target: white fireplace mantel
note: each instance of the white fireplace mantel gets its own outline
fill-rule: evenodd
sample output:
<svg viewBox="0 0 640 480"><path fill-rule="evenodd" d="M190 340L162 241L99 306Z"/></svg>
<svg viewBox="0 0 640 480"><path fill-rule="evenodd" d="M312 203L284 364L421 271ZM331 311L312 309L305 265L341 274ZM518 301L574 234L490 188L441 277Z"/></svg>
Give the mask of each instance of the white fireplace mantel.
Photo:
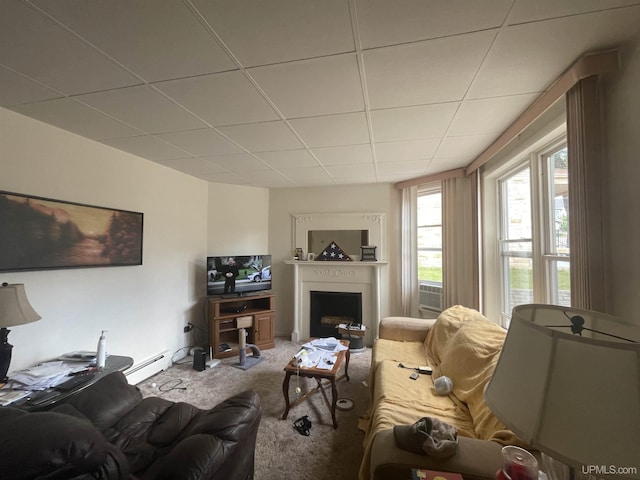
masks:
<svg viewBox="0 0 640 480"><path fill-rule="evenodd" d="M362 293L362 322L366 327L365 343L370 346L378 336L379 319L388 314L388 279L385 219L385 214L376 212L348 212L346 213L304 213L292 215L292 247L300 247L308 253L308 239L310 231L323 230L367 230L369 245L377 247L377 257L379 261L316 261L288 260L284 262L293 267L294 281L294 323L291 337L294 342L306 341L310 334L310 291ZM353 259L358 252L347 252Z"/></svg>
<svg viewBox="0 0 640 480"><path fill-rule="evenodd" d="M310 291L317 291L362 293L362 321L366 328L365 343L370 346L378 335L379 319L386 314L386 277L383 273L389 263L385 261L371 262L341 261L306 261L288 260L284 262L293 267L294 275L294 326L291 336L293 342L299 342L308 339L310 335Z"/></svg>

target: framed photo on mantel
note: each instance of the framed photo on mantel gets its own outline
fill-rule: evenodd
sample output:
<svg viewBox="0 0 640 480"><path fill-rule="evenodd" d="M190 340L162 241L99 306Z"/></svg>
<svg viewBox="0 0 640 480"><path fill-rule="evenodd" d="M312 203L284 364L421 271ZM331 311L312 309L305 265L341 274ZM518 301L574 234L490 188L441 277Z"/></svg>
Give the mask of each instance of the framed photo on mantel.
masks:
<svg viewBox="0 0 640 480"><path fill-rule="evenodd" d="M0 191L0 271L14 271L119 266L142 265L143 213L94 206L15 193Z"/></svg>

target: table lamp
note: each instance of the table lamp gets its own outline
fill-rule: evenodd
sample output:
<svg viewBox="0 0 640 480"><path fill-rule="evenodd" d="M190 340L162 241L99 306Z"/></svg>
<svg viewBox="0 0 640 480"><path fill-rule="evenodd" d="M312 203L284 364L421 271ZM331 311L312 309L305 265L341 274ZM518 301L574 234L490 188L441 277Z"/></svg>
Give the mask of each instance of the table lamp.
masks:
<svg viewBox="0 0 640 480"><path fill-rule="evenodd" d="M640 342L640 324L631 324L612 316L596 312L551 305L522 305L514 308L511 321L500 358L484 394L486 403L499 419L533 449L543 453L543 463L556 464L553 468L546 467L546 473L554 479L552 469L571 479L578 475L610 479L640 479ZM558 462L565 468L557 469Z"/></svg>
<svg viewBox="0 0 640 480"><path fill-rule="evenodd" d="M0 287L0 382L6 382L8 372L11 360L13 346L8 343L8 335L10 331L7 327L15 326L33 322L41 318L28 301L23 284L13 284L3 283Z"/></svg>

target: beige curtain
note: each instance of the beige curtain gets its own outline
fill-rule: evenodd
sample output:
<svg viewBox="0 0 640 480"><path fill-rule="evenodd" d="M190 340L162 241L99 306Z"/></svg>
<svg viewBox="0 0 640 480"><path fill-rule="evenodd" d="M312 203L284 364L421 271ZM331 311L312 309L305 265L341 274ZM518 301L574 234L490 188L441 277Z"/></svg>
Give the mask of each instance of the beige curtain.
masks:
<svg viewBox="0 0 640 480"><path fill-rule="evenodd" d="M402 189L401 247L401 301L402 315L406 316L415 317L419 317L418 307L419 301L418 294L417 247L417 186L410 186Z"/></svg>
<svg viewBox="0 0 640 480"><path fill-rule="evenodd" d="M594 75L579 81L566 95L568 164L569 180L569 208L570 262L571 302L573 307L601 311L606 311L606 300L604 276L604 246L602 212L602 151L598 81L598 77Z"/></svg>
<svg viewBox="0 0 640 480"><path fill-rule="evenodd" d="M477 309L480 309L479 280L478 226L478 172L476 171L469 176L447 179L442 181L443 235L443 309L458 304Z"/></svg>

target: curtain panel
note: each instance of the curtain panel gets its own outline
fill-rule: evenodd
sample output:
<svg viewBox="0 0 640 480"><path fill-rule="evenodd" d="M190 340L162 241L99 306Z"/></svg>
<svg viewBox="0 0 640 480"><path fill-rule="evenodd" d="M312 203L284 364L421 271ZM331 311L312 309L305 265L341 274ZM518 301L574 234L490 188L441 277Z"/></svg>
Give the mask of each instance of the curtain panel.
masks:
<svg viewBox="0 0 640 480"><path fill-rule="evenodd" d="M573 307L606 312L605 272L604 267L604 232L602 214L602 196L603 156L601 134L598 76L594 75L581 80L567 92L566 97L569 198L570 271L571 303Z"/></svg>
<svg viewBox="0 0 640 480"><path fill-rule="evenodd" d="M468 176L447 179L442 181L443 224L443 310L457 304L480 310L478 231L478 170Z"/></svg>
<svg viewBox="0 0 640 480"><path fill-rule="evenodd" d="M419 305L419 292L417 264L417 186L409 186L402 189L401 242L401 300L402 316L419 317L418 307Z"/></svg>

